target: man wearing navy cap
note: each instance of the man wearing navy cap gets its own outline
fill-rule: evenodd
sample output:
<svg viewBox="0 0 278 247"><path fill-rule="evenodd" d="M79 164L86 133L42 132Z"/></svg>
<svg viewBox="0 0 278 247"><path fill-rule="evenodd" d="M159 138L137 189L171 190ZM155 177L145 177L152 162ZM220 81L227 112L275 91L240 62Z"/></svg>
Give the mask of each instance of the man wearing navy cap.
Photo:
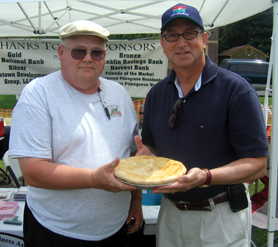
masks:
<svg viewBox="0 0 278 247"><path fill-rule="evenodd" d="M13 122L9 153L12 158L18 158L23 176L28 185L28 190L24 216L24 242L26 247L95 247L128 247L128 234L138 230L142 221L142 211L141 207L142 193L134 187L117 181L112 170L119 164L119 159L127 158L137 149L133 136L137 134L138 124L136 114L130 97L126 91L119 83L100 77L105 64L106 45L109 34L108 30L90 21L82 20L67 24L60 28L59 33L62 42L57 49L62 69L43 77L35 79L25 87L13 112ZM112 108L118 108L118 114L112 114ZM134 218L134 225L128 228L128 223Z"/></svg>
<svg viewBox="0 0 278 247"><path fill-rule="evenodd" d="M155 188L152 193L164 193L157 225L157 247L195 247L200 246L223 247L249 247L251 234L251 209L248 191L244 183L264 176L266 168L268 149L268 142L260 103L256 92L249 83L239 76L219 67L211 61L204 51L207 47L208 35L205 31L202 19L195 8L182 4L177 4L166 11L162 16L161 43L163 50L173 67L170 75L155 85L147 95L145 103L142 142L136 136L136 142L138 146L138 155L146 154L150 151L155 155L170 158L181 161L187 167L187 173L175 183Z"/></svg>

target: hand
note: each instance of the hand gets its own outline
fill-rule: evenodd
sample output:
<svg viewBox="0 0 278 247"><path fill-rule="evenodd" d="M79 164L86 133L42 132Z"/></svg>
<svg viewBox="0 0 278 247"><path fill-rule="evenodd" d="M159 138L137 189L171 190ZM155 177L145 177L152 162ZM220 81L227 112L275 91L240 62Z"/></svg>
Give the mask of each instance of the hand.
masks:
<svg viewBox="0 0 278 247"><path fill-rule="evenodd" d="M184 192L191 189L196 187L204 183L204 171L203 171L199 168L193 168L189 170L188 173L179 178L179 180L169 185L162 186L154 188L152 192L153 193L169 193Z"/></svg>
<svg viewBox="0 0 278 247"><path fill-rule="evenodd" d="M114 169L116 168L120 161L118 157L110 163L102 166L98 168L95 172L94 177L93 175L94 188L106 190L111 192L128 191L136 190L138 188L135 186L128 185L126 184L121 182L116 179L114 173Z"/></svg>
<svg viewBox="0 0 278 247"><path fill-rule="evenodd" d="M138 231L142 223L143 218L142 207L142 200L134 200L132 199L131 201L129 213L128 217L126 222L127 224L132 223L128 228L127 234L131 234L135 232ZM141 190L140 193L142 193ZM138 191L133 191L136 192ZM133 219L133 223L132 221Z"/></svg>
<svg viewBox="0 0 278 247"><path fill-rule="evenodd" d="M135 156L140 156L145 155L150 156L154 156L154 155L148 147L143 144L141 139L137 134L134 138L135 141L137 146L137 152Z"/></svg>

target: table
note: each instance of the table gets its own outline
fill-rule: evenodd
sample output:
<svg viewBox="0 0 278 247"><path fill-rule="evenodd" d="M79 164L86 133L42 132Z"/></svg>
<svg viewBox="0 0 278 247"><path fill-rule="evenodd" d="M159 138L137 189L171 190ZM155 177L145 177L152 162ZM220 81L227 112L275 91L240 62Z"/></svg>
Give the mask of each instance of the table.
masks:
<svg viewBox="0 0 278 247"><path fill-rule="evenodd" d="M5 224L0 219L0 247L4 247L19 246L23 247L24 246L23 239L23 225L17 226L19 225L11 225ZM143 205L142 207L143 213L143 224L142 228L143 230L143 234L147 236L150 235L155 235L155 231L157 219L160 207L160 205L156 205L148 206ZM19 216L19 220L23 221L23 216L25 204L25 201L19 201L19 210L17 211L15 216ZM0 192L3 191L11 190L15 193L19 190L15 188L0 188ZM13 201L13 195L9 201Z"/></svg>
<svg viewBox="0 0 278 247"><path fill-rule="evenodd" d="M4 224L3 221L0 221L0 246L3 247L21 246L22 247L24 246L23 239L23 225L17 226L19 225L16 225ZM25 204L25 201L19 201L19 208L15 215L15 216L19 216L19 220L23 221L23 216ZM0 188L0 191L6 191L11 189L15 193L19 189L7 188ZM13 195L10 200L8 201L13 201Z"/></svg>

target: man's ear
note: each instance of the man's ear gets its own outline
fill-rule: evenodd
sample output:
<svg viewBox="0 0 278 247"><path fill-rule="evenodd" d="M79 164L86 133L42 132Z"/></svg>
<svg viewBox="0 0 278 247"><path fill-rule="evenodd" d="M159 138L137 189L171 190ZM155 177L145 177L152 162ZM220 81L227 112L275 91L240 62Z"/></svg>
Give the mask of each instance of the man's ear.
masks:
<svg viewBox="0 0 278 247"><path fill-rule="evenodd" d="M61 57L63 53L64 49L63 50L63 46L61 43L58 47L58 56L60 61L61 61Z"/></svg>
<svg viewBox="0 0 278 247"><path fill-rule="evenodd" d="M205 49L207 45L208 37L208 33L206 32L204 32L203 37L203 48Z"/></svg>
<svg viewBox="0 0 278 247"><path fill-rule="evenodd" d="M160 43L163 50L163 53L166 53L164 51L164 47L163 38L161 36L160 41Z"/></svg>

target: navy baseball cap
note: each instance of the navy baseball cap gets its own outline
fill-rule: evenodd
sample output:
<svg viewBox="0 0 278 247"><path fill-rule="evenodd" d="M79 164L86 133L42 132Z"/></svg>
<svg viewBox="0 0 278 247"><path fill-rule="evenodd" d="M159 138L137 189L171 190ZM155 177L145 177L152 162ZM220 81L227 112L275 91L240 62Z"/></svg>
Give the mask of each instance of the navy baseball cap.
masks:
<svg viewBox="0 0 278 247"><path fill-rule="evenodd" d="M161 20L162 22L161 32L169 22L176 18L186 18L191 20L203 28L203 23L202 18L201 18L197 9L191 6L179 3L165 11L163 15Z"/></svg>

